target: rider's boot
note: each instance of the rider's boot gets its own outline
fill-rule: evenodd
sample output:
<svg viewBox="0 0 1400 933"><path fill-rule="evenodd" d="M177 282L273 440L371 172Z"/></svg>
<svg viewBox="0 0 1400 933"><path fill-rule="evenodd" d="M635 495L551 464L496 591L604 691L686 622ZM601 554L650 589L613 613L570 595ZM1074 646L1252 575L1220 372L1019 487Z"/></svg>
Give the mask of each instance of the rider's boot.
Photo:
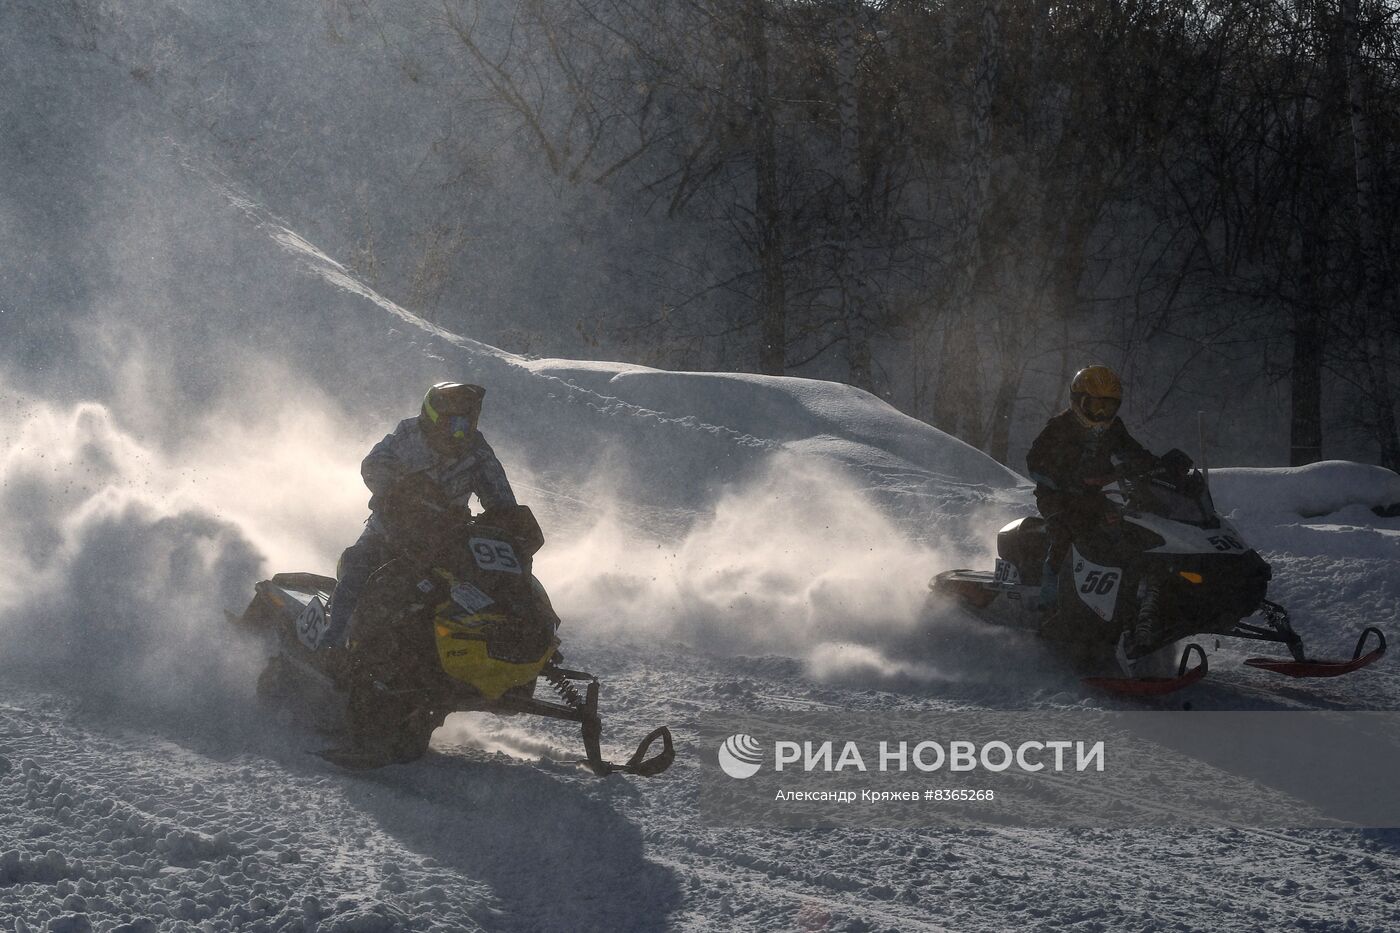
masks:
<svg viewBox="0 0 1400 933"><path fill-rule="evenodd" d="M1038 597L1037 608L1044 613L1055 609L1058 596L1058 573L1048 559L1043 564L1040 589Z"/></svg>
<svg viewBox="0 0 1400 933"><path fill-rule="evenodd" d="M1159 579L1149 583L1148 589L1133 625L1125 634L1120 645L1123 655L1129 660L1136 660L1160 647L1164 635L1161 620L1162 583Z"/></svg>

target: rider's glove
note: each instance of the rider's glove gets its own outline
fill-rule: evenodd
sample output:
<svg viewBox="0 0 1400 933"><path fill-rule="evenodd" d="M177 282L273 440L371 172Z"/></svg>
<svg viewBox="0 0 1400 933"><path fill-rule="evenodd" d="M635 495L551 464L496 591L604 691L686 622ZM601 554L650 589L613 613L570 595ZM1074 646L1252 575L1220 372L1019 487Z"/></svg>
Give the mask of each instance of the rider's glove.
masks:
<svg viewBox="0 0 1400 933"><path fill-rule="evenodd" d="M421 473L414 473L402 478L384 493L372 497L370 503L371 510L378 512L391 522L415 523L444 509L446 505L441 489L436 484Z"/></svg>
<svg viewBox="0 0 1400 933"><path fill-rule="evenodd" d="M1193 462L1189 456L1179 449L1172 449L1157 459L1156 467L1167 476L1183 477L1192 469Z"/></svg>
<svg viewBox="0 0 1400 933"><path fill-rule="evenodd" d="M314 650L318 651L324 651L328 649L341 649L345 647L347 633L342 631L332 631L331 626L326 625L318 635Z"/></svg>

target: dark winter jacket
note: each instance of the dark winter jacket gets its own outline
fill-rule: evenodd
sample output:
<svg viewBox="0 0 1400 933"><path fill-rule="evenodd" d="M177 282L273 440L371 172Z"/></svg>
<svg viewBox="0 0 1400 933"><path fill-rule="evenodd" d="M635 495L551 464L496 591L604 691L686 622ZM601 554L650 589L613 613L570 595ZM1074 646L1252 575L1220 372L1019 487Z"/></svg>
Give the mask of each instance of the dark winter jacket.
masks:
<svg viewBox="0 0 1400 933"><path fill-rule="evenodd" d="M516 499L502 466L484 437L478 431L464 454L446 454L432 447L423 433L416 417L402 420L394 431L379 442L362 462L361 472L365 483L373 495L371 506L382 500L397 481L410 474L421 473L440 489L447 501L465 508L472 494L476 494L483 509L515 505ZM383 525L376 513L367 522L370 532L384 533Z"/></svg>
<svg viewBox="0 0 1400 933"><path fill-rule="evenodd" d="M1032 444L1027 456L1029 475L1037 484L1037 492L1051 491L1071 495L1098 491L1096 487L1086 486L1085 479L1109 476L1118 462L1144 468L1152 466L1156 459L1129 434L1120 419L1116 418L1101 432L1095 432L1084 426L1075 414L1067 409L1051 418Z"/></svg>

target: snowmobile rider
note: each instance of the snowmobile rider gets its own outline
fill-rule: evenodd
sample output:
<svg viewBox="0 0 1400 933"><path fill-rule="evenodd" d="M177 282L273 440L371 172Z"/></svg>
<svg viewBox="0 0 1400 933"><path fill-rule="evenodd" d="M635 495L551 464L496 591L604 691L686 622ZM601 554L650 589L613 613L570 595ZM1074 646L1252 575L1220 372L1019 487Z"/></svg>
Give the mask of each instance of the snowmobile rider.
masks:
<svg viewBox="0 0 1400 933"><path fill-rule="evenodd" d="M329 623L317 647L343 646L349 633L349 624L361 590L372 573L395 555L389 544L390 528L411 527L430 519L414 507L423 498L465 508L474 493L485 511L518 504L500 461L477 428L485 389L475 385L440 381L426 392L418 417L405 419L373 448L361 464L361 476L372 494L370 501L371 514L359 539L344 551L338 565L338 581L331 600Z"/></svg>
<svg viewBox="0 0 1400 933"><path fill-rule="evenodd" d="M1182 476L1191 468L1190 458L1176 449L1158 459L1130 435L1117 414L1124 396L1120 377L1106 365L1089 365L1074 375L1070 388L1070 408L1052 417L1036 438L1027 455L1028 474L1036 483L1034 494L1039 511L1046 521L1048 544L1039 597L1041 609L1048 610L1057 603L1059 572L1073 540L1102 523L1108 503L1101 491L1120 467L1129 472L1143 472L1158 467Z"/></svg>

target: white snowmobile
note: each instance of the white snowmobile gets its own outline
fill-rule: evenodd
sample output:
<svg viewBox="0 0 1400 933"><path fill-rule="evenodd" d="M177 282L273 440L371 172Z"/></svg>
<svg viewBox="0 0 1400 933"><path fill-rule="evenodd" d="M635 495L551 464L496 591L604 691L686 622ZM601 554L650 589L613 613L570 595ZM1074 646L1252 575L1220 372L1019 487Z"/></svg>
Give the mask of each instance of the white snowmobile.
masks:
<svg viewBox="0 0 1400 933"><path fill-rule="evenodd" d="M988 623L1027 630L1066 646L1092 663L1116 656L1121 676L1086 677L1085 684L1111 692L1134 695L1165 694L1199 681L1208 672L1205 651L1195 642L1185 645L1173 675L1151 676L1148 672L1162 669L1163 653L1179 640L1203 634L1276 643L1288 648L1292 659L1253 657L1244 664L1293 677L1329 677L1347 674L1377 661L1386 651L1385 637L1377 627L1363 630L1351 660L1310 660L1283 607L1266 599L1271 567L1215 509L1205 476L1198 469L1174 474L1159 469L1131 474L1121 469L1111 480L1119 488L1104 490L1109 504L1100 527L1073 543L1060 570L1055 604L1040 606L1041 579L1047 548L1047 529L1041 516L1027 516L1011 522L998 531L995 567L991 572L960 569L937 574L928 585ZM1152 632L1150 644L1138 644L1131 660L1125 650L1134 633Z"/></svg>
<svg viewBox="0 0 1400 933"><path fill-rule="evenodd" d="M619 772L644 776L660 775L675 760L671 734L664 725L649 734L625 764L613 764L602 758L598 681L593 675L563 667L556 630L560 622L532 570L532 557L543 543L543 534L528 507L518 506L474 518L465 509L427 503L437 519L426 529L417 521L412 532L388 535L399 556L377 569L367 581L352 617L348 648L317 648L334 594L336 579L312 573L282 573L256 584L256 593L243 615L232 621L263 636L274 650L258 682L259 699L305 713L322 730L348 732L350 745L319 753L345 768L360 769L415 760L426 752L431 734L450 711L485 711L503 715L530 714L580 723L587 765L598 776ZM535 688L541 679L560 696L558 701L535 698ZM650 745L660 739L664 748L648 759Z"/></svg>

